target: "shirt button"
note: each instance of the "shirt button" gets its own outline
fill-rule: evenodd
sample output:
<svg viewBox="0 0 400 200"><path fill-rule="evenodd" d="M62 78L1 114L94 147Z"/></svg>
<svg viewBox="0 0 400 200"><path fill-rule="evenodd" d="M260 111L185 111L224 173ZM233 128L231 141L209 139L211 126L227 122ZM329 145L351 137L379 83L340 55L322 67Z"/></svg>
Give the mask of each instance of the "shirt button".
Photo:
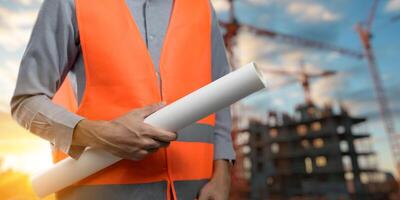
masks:
<svg viewBox="0 0 400 200"><path fill-rule="evenodd" d="M155 37L153 35L149 35L149 39L152 40L154 40Z"/></svg>

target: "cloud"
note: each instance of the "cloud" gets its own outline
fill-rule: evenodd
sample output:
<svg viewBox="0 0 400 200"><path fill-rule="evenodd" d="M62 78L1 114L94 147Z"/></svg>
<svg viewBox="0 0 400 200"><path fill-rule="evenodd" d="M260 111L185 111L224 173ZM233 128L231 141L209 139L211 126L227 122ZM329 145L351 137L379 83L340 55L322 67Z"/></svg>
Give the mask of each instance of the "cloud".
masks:
<svg viewBox="0 0 400 200"><path fill-rule="evenodd" d="M400 11L400 0L392 0L388 1L388 2L385 7L385 9L387 12L391 12Z"/></svg>
<svg viewBox="0 0 400 200"><path fill-rule="evenodd" d="M376 99L375 92L372 87L368 87L353 91L348 91L343 93L343 97L348 105L354 108L353 111L358 114L362 114L367 116L371 118L375 118L379 117L378 103ZM394 113L392 114L400 116L400 88L398 85L394 85L385 88L385 93L387 98L388 98L390 109Z"/></svg>
<svg viewBox="0 0 400 200"><path fill-rule="evenodd" d="M249 3L253 5L269 5L273 3L281 3L285 1L282 0L247 0L247 3Z"/></svg>
<svg viewBox="0 0 400 200"><path fill-rule="evenodd" d="M261 67L265 69L281 69L289 71L299 71L299 64L300 60L305 59L306 63L305 67L307 72L320 72L326 69L326 63L334 62L342 58L335 53L322 53L317 50L307 49L297 47L264 37L257 36L250 32L242 30L237 39L237 45L234 50L235 54L239 56L238 60L241 65L254 60ZM371 83L364 84L358 88L351 88L357 85L353 81L356 74L358 80L369 79L369 73L359 62L354 61L351 65L344 70L338 69L337 75L313 80L311 86L312 98L317 104L321 106L327 103L343 102L349 109L352 114L361 115L365 116L372 120L379 120L379 113ZM248 105L252 105L264 111L278 108L284 110L292 103L291 99L297 98L297 102L302 101L303 93L300 88L298 82L295 77L279 76L274 74L266 73L267 80L271 87L268 92L264 91L251 96L242 102ZM400 114L400 99L395 97L400 95L397 93L390 92L391 107L396 115ZM388 87L387 91L400 91L400 88L395 84ZM290 86L288 91L285 86Z"/></svg>
<svg viewBox="0 0 400 200"><path fill-rule="evenodd" d="M275 69L290 71L292 72L300 70L300 63L304 58L307 62L305 67L308 72L320 72L321 69L318 62L313 64L314 60L323 60L324 57L332 57L332 54L320 55L321 54L316 55L315 50L302 48L303 47L297 47L290 44L283 43L277 40L261 37L247 31L241 31L237 38L237 45L234 50L234 52L237 57L238 62L240 66L255 60L260 67L266 70L265 76L268 80L270 85L274 85L276 86L293 83L297 82L295 77L279 75L268 73L268 70Z"/></svg>
<svg viewBox="0 0 400 200"><path fill-rule="evenodd" d="M349 82L345 73L338 73L336 75L319 79L315 80L312 84L311 87L312 94L312 98L315 103L319 105L323 105L327 103L332 103L336 101L336 100L340 95L340 94Z"/></svg>
<svg viewBox="0 0 400 200"><path fill-rule="evenodd" d="M213 6L217 13L218 12L227 12L229 10L230 6L229 2L225 0L213 0L212 2Z"/></svg>
<svg viewBox="0 0 400 200"><path fill-rule="evenodd" d="M286 52L287 50L286 46L280 45L274 41L263 37L259 37L254 34L247 31L241 31L237 38L237 45L234 50L234 53L238 62L238 66L241 66L252 61L256 61L259 66L264 69L271 69L282 68L282 66L293 67L294 63L293 59L295 59L295 53L290 52ZM286 81L287 77L279 76L269 73L265 73L265 76L270 86L274 85L274 87L280 85ZM286 56L291 57L290 59L284 58ZM281 62L284 61L284 64Z"/></svg>
<svg viewBox="0 0 400 200"><path fill-rule="evenodd" d="M17 5L28 6L38 4L44 1L42 0L14 0L14 3L19 4Z"/></svg>
<svg viewBox="0 0 400 200"><path fill-rule="evenodd" d="M0 91L0 112L9 112L10 108L9 107L9 102L13 93L17 76L18 72L19 61L15 60L8 60L1 62L3 66L0 66L0 86L1 84Z"/></svg>
<svg viewBox="0 0 400 200"><path fill-rule="evenodd" d="M294 1L290 3L289 3L286 9L287 13L291 14L292 15L297 19L301 21L313 23L320 22L329 22L336 21L340 19L339 15L329 10L323 6L322 5L303 2Z"/></svg>
<svg viewBox="0 0 400 200"><path fill-rule="evenodd" d="M7 79L11 81L11 82L15 82L17 78L18 68L18 67L20 63L18 60L13 60L9 59L9 60L2 61L4 62L4 64L1 68L0 66L0 76L2 76L2 79Z"/></svg>
<svg viewBox="0 0 400 200"><path fill-rule="evenodd" d="M377 121L381 124L381 119L379 107L376 98L374 90L371 83L363 85L362 87L355 89L351 87L352 83L351 81L354 77L351 69L351 73L345 72L340 73L337 75L330 78L326 78L315 81L312 86L313 95L313 99L318 105L322 105L326 103L333 103L339 101L347 108L351 114L359 116L367 117L369 121ZM394 121L399 120L400 114L400 87L396 84L385 87L385 94L389 100L389 104L392 115Z"/></svg>
<svg viewBox="0 0 400 200"><path fill-rule="evenodd" d="M37 5L43 0L16 0L12 2L13 6L9 7L0 7L0 50L8 55L12 55L13 59L4 59L0 61L0 112L9 112L9 102L14 90L16 80L19 66L19 58L23 48L28 42L32 27L36 18L38 10Z"/></svg>
<svg viewBox="0 0 400 200"><path fill-rule="evenodd" d="M8 9L4 7L0 7L0 47L6 50L6 51L13 52L17 50L26 45L30 35L31 29L33 25L37 15L37 10L14 10Z"/></svg>
<svg viewBox="0 0 400 200"><path fill-rule="evenodd" d="M251 61L255 61L263 70L269 86L268 90L259 92L249 97L243 101L244 104L256 106L260 112L265 112L265 110L278 109L287 109L289 105L293 105L295 99L303 101L303 93L299 86L298 77L292 76L278 75L270 72L270 70L283 70L293 72L300 71L300 61L304 59L308 60L312 60L311 58L315 54L310 54L310 50L286 44L276 40L258 36L248 31L242 30L237 38L237 45L234 50L235 56L236 54L239 65L243 65ZM310 63L306 63L306 70L310 72L319 72L321 69L318 64L314 64Z"/></svg>

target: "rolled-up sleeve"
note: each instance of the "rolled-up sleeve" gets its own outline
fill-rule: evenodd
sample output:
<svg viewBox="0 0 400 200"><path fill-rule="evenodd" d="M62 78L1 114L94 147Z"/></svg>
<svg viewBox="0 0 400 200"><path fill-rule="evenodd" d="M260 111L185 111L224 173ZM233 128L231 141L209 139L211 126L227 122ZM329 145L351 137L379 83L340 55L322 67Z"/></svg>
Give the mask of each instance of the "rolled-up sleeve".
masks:
<svg viewBox="0 0 400 200"><path fill-rule="evenodd" d="M45 0L40 10L29 42L21 62L15 91L10 103L12 116L19 124L27 129L31 132L47 140L59 149L73 157L77 157L85 147L75 146L71 145L74 127L83 118L57 105L53 104L51 100L72 67L78 53L80 49L77 40L77 32L74 21L75 19L73 0Z"/></svg>
<svg viewBox="0 0 400 200"><path fill-rule="evenodd" d="M232 123L231 116L230 107L227 107L217 112L216 113L215 135L214 150L214 159L217 160L221 159L230 160L235 160L235 152L233 148L232 138L231 134L232 128ZM220 31L219 26L218 20L214 9L212 9L212 72L213 80L215 80L228 73L229 73L230 69L226 54L223 38Z"/></svg>

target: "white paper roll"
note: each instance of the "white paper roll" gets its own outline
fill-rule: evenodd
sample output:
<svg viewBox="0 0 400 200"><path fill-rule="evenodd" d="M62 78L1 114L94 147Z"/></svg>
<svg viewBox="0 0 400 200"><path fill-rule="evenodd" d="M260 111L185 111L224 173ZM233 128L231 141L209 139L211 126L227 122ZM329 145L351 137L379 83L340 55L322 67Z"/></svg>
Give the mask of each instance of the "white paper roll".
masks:
<svg viewBox="0 0 400 200"><path fill-rule="evenodd" d="M149 124L171 131L177 131L231 104L265 87L266 83L261 73L257 68L254 63L250 63L242 67L197 90L190 94L176 101L147 117L144 121ZM39 197L44 197L50 194L58 191L75 183L117 162L121 159L105 151L97 149L87 149L78 160L68 158L56 164L46 171L32 179L32 185L34 190Z"/></svg>

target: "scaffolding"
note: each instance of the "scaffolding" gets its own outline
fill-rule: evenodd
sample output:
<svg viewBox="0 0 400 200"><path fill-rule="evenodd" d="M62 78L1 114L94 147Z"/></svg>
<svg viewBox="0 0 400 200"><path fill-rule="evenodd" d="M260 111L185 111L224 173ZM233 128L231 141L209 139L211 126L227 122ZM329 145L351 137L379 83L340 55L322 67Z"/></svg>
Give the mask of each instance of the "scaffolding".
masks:
<svg viewBox="0 0 400 200"><path fill-rule="evenodd" d="M393 180L391 174L382 172L377 169L376 157L370 142L370 133L354 133L353 129L358 125L364 123L367 119L350 116L346 109L341 107L337 113L329 106L318 108L312 102L297 107L293 116L284 113L268 112L267 123L256 120L251 121L247 129L241 131L241 134L249 134L249 139L247 144L250 149L246 156L250 162L250 189L249 194L250 199L354 199L389 199L389 195L397 190L397 185L395 181L390 185L385 184L389 180Z"/></svg>

